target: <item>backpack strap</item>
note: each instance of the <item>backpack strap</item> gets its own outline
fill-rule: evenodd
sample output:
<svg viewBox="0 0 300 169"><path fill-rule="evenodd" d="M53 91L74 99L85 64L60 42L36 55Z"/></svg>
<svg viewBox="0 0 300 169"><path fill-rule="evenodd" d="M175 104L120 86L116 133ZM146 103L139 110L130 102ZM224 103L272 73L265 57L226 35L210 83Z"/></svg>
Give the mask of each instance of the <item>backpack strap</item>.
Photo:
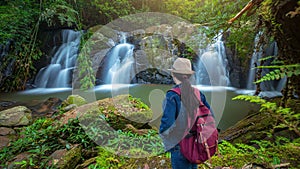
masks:
<svg viewBox="0 0 300 169"><path fill-rule="evenodd" d="M194 92L200 103L200 107L205 106L201 100L200 91L197 89L193 87L194 91ZM174 92L180 96L181 96L181 89L178 87L176 87L171 89L168 91L173 91Z"/></svg>
<svg viewBox="0 0 300 169"><path fill-rule="evenodd" d="M181 91L179 87L176 87L171 89L168 91L173 91L174 92L180 96L181 96Z"/></svg>

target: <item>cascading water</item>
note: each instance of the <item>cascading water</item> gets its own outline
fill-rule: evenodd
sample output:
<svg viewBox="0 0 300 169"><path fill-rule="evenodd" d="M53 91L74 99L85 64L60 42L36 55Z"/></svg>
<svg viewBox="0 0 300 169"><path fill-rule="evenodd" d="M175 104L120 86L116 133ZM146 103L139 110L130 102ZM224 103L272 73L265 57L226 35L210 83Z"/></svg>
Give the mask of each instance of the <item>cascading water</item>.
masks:
<svg viewBox="0 0 300 169"><path fill-rule="evenodd" d="M253 52L250 64L250 69L248 75L247 89L254 90L256 89L256 84L255 86L254 82L259 79L256 79L256 75L258 70L256 67L261 65L261 61L259 60L263 58L263 55L268 56L277 56L278 54L278 48L276 42L271 43L269 47L268 47L264 52L262 47L257 48L258 42L262 34L261 32L256 35L254 43L255 45L254 52ZM276 91L280 92L285 84L286 80L286 78L284 78L278 81L267 81L260 83L261 90L264 91ZM263 65L271 65L271 63L274 59L275 58L271 59L265 60ZM262 69L261 77L262 76L263 76L270 72L270 70L268 69Z"/></svg>
<svg viewBox="0 0 300 169"><path fill-rule="evenodd" d="M260 59L262 58L262 50L261 46L260 49L257 49L258 42L261 35L261 33L258 33L255 38L254 43L254 49L255 49L252 55L251 61L250 63L250 67L248 75L247 89L254 90L256 88L254 83L253 82L255 81L256 71L255 67L258 66L259 66L260 63L259 60Z"/></svg>
<svg viewBox="0 0 300 169"><path fill-rule="evenodd" d="M12 41L8 41L5 45L0 45L0 67L2 68L2 72L0 72L1 73L0 76L0 80L1 82L2 78L4 78L10 76L12 74L13 64L15 63L15 59L14 59L7 57L9 50L9 48L12 43ZM7 64L4 64L5 63Z"/></svg>
<svg viewBox="0 0 300 169"><path fill-rule="evenodd" d="M126 38L123 34L121 41L121 43L115 46L112 50L110 54L109 56L108 54L109 60L108 58L108 63L105 63L109 69L104 80L106 84L130 84L130 82L134 75L134 68L135 60L133 56L133 52L134 46L126 42Z"/></svg>
<svg viewBox="0 0 300 169"><path fill-rule="evenodd" d="M205 49L199 49L199 55L200 57L198 63L197 63L195 68L196 72L196 78L197 84L203 85L222 86L229 86L230 84L228 66L228 62L225 50L225 47L220 35L219 34L217 39L215 43L210 45Z"/></svg>
<svg viewBox="0 0 300 169"><path fill-rule="evenodd" d="M51 59L51 63L47 66L41 69L40 70L36 76L34 84L39 88L52 88L71 87L72 76L72 72L74 68L78 53L79 46L80 42L81 32L77 32L72 30L64 30L61 32L62 40L62 44L58 47L54 47L55 53Z"/></svg>

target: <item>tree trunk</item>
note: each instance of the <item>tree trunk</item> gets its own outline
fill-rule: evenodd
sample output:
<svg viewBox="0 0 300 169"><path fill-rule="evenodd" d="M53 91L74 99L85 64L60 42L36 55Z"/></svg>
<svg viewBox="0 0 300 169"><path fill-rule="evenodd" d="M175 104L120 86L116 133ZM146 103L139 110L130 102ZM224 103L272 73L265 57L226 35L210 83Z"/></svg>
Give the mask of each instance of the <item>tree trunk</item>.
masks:
<svg viewBox="0 0 300 169"><path fill-rule="evenodd" d="M300 63L300 14L299 10L300 8L296 0L273 0L271 8L271 14L274 18L275 23L269 23L270 26L272 24L271 31L275 31L274 34L275 39L277 42L279 50L278 49L279 58L285 62L285 64L293 64ZM300 87L299 83L300 79L300 76L296 76L291 79L291 84L293 87L295 94L300 95ZM272 21L267 21L270 22Z"/></svg>

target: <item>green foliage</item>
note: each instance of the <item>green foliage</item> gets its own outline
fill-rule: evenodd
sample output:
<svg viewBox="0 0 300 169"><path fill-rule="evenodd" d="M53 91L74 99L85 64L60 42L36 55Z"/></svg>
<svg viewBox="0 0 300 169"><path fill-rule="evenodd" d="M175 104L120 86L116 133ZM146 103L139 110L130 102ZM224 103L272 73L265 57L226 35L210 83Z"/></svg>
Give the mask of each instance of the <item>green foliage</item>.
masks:
<svg viewBox="0 0 300 169"><path fill-rule="evenodd" d="M39 21L38 22L39 5L28 1L24 1L18 0L9 2L4 6L0 6L0 18L1 22L0 27L0 44L5 44L10 41L12 42L9 52L5 59L1 65L0 70L1 71L7 67L12 63L12 74L9 79L5 79L4 84L0 84L1 86L1 90L5 90L10 91L14 89L23 89L25 85L25 81L29 79L31 74L34 69L32 65L34 60L38 59L41 55L40 51L37 47L37 37Z"/></svg>
<svg viewBox="0 0 300 169"><path fill-rule="evenodd" d="M40 168L46 168L47 163L50 154L56 150L64 148L69 149L71 144L81 144L85 148L94 147L95 145L86 134L84 130L80 127L78 119L71 120L69 123L61 127L55 126L52 119L44 118L40 118L35 121L32 125L25 127L20 131L19 135L23 135L15 141L11 142L10 146L3 148L0 152L0 166L5 167L7 161L18 154L24 152L29 152L30 154L29 159L16 163L22 166L31 166L34 168L38 166Z"/></svg>
<svg viewBox="0 0 300 169"><path fill-rule="evenodd" d="M92 3L94 5L99 9L99 12L101 15L105 15L107 19L107 23L111 21L120 17L134 13L134 8L130 2L129 0L116 0L112 1L100 0L93 0Z"/></svg>
<svg viewBox="0 0 300 169"><path fill-rule="evenodd" d="M91 51L90 46L92 46L94 42L92 41L87 41L89 34L83 34L81 37L81 48L79 56L78 54L77 63L78 63L77 68L79 72L78 76L80 79L80 89L85 90L92 89L94 86L96 78L95 77L95 73L93 69L92 62L90 53Z"/></svg>
<svg viewBox="0 0 300 169"><path fill-rule="evenodd" d="M272 71L271 71L265 75L260 79L255 82L256 83L260 83L265 81L276 80L278 80L287 77L289 78L295 76L299 76L300 74L300 64L294 64L292 65L279 65L263 66L259 66L256 68L265 69L276 69Z"/></svg>
<svg viewBox="0 0 300 169"><path fill-rule="evenodd" d="M297 158L297 153L299 157L299 152L298 150L290 154L289 153L291 149L299 148L299 145L296 140L292 142L286 138L281 137L277 137L275 142L264 140L255 140L250 143L252 144L244 144L240 143L236 144L232 144L229 142L223 140L219 145L219 156L212 156L212 167L222 166L227 167L240 168L245 167L245 164L259 164L267 168L275 168L275 166L284 162L290 162L293 164L288 168L297 168L297 160L291 158Z"/></svg>
<svg viewBox="0 0 300 169"><path fill-rule="evenodd" d="M67 3L69 2L65 0L50 0L52 1L44 2L42 5L43 12L41 12L40 17L41 20L46 22L51 28L51 26L62 25L68 25L66 26L71 27L75 24L78 29L79 25L78 27L79 21L79 15L78 13L71 4ZM58 21L58 22L56 21L57 19Z"/></svg>
<svg viewBox="0 0 300 169"><path fill-rule="evenodd" d="M39 119L35 121L32 125L29 126L24 128L19 134L24 136L23 137L16 140L17 141L12 142L10 146L6 147L0 151L0 159L1 163L0 166L5 166L5 161L9 161L7 160L10 159L15 155L26 151L36 154L30 155L30 161L25 162L23 161L21 165L26 165L37 164L39 160L47 158L46 154L52 149L56 149L60 147L57 143L56 139L50 138L48 136L54 133L55 130L50 119L42 118L44 119ZM57 144L50 144L47 142L55 143ZM31 158L35 158L33 162Z"/></svg>
<svg viewBox="0 0 300 169"><path fill-rule="evenodd" d="M97 162L97 169L104 169L108 168L117 169L124 165L125 160L124 157L120 156L118 156L112 152L111 152L106 149L102 147L98 147L99 151L98 149L99 155L98 155L96 160Z"/></svg>
<svg viewBox="0 0 300 169"><path fill-rule="evenodd" d="M274 33L278 31L282 32L281 25L282 24L277 23L276 19L273 13L272 12L275 3L277 3L276 1L272 0L266 0L262 2L260 8L258 8L258 13L263 19L267 24L271 24L266 28L268 28L270 32Z"/></svg>
<svg viewBox="0 0 300 169"><path fill-rule="evenodd" d="M299 136L300 136L300 127L299 123L300 117L300 112L295 112L290 109L292 108L286 108L279 106L275 103L271 102L269 102L257 96L238 95L240 96L238 96L232 99L235 100L244 100L259 104L261 105L260 112L267 113L268 113L278 121L278 123L274 124L273 125L273 130L278 129L286 129L286 128L294 132Z"/></svg>
<svg viewBox="0 0 300 169"><path fill-rule="evenodd" d="M107 145L99 148L99 154L97 157L97 164L96 168L121 168L126 166L130 160L130 156L137 157L142 157L144 156L149 157L160 154L164 153L164 151L159 137L157 131L151 130L143 136L138 135L131 132L124 132L119 130L116 137L110 140ZM167 152L166 156L171 156Z"/></svg>
<svg viewBox="0 0 300 169"><path fill-rule="evenodd" d="M246 60L247 56L252 53L253 49L252 47L257 29L255 25L257 21L257 15L254 13L252 16L242 17L231 25L226 22L233 17L249 2L248 0L238 1L219 0L205 1L172 0L168 0L164 2L166 8L166 12L183 18L193 23L196 23L200 25L200 31L204 33L210 41L215 37L221 32L230 34L225 36L226 44L234 53L242 59L240 60Z"/></svg>
<svg viewBox="0 0 300 169"><path fill-rule="evenodd" d="M98 124L98 126L94 126L90 124L89 129L90 130L86 130L89 136L94 137L93 140L99 140L106 150L117 154L125 154L128 156L138 157L139 156L151 156L164 153L163 145L161 139L158 134L156 130L148 130L144 135L140 135L131 131L127 131L106 129L103 125L100 128ZM97 125L98 123L93 124Z"/></svg>
<svg viewBox="0 0 300 169"><path fill-rule="evenodd" d="M240 95L235 97L231 100L243 100L248 101L253 103L262 104L266 103L266 100L263 99L258 96L252 96L244 95Z"/></svg>
<svg viewBox="0 0 300 169"><path fill-rule="evenodd" d="M143 102L142 102L140 98L133 97L132 95L129 95L128 100L131 101L129 102L133 104L133 106L139 108L139 109L150 110L149 106L147 105Z"/></svg>

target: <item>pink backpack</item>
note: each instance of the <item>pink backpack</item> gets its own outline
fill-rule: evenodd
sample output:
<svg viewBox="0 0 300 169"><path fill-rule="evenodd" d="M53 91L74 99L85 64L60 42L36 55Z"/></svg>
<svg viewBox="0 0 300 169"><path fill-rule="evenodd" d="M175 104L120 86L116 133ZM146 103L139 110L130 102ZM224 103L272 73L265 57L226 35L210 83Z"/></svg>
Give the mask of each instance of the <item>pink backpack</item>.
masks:
<svg viewBox="0 0 300 169"><path fill-rule="evenodd" d="M200 164L211 158L218 150L218 130L217 130L214 117L209 108L206 107L201 100L200 93L198 89L194 89L196 95L200 102L200 105L196 112L196 119L187 119L191 122L194 122L193 126L192 126L190 131L186 135L179 143L181 152L191 163L195 163ZM170 89L180 96L181 92L180 93L180 88L174 88Z"/></svg>

